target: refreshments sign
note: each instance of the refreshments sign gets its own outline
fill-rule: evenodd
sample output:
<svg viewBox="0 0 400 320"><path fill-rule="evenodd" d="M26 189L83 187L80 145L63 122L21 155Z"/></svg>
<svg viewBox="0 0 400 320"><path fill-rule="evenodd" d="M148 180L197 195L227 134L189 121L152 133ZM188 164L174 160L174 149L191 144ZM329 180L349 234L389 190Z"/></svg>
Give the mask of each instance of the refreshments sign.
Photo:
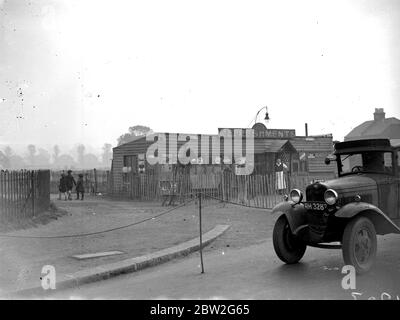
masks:
<svg viewBox="0 0 400 320"><path fill-rule="evenodd" d="M255 126L253 127L254 131L254 138L265 138L286 139L295 137L296 134L294 129L267 129L264 125L264 127L259 126ZM232 132L232 137L236 134L240 134L241 132L242 137L246 137L245 129L229 128L219 128L219 134L223 129L225 132L228 130Z"/></svg>
<svg viewBox="0 0 400 320"><path fill-rule="evenodd" d="M254 137L257 138L290 138L295 137L295 130L287 129L264 129L266 130L256 131L255 129L254 133Z"/></svg>

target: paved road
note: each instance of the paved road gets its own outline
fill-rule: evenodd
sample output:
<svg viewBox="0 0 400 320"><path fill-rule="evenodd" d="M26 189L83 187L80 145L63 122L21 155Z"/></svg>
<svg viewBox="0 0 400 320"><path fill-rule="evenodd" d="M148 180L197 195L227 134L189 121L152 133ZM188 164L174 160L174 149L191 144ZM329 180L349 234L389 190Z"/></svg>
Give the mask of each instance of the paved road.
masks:
<svg viewBox="0 0 400 320"><path fill-rule="evenodd" d="M271 238L262 243L239 249L218 249L213 251L207 250L204 255L205 273L200 274L199 257L197 253L185 258L174 261L135 273L129 274L67 290L56 292L49 297L58 299L73 298L93 299L97 298L116 299L206 299L215 298L238 299L354 299L352 292L362 293L357 299L366 299L371 296L380 298L383 291L389 294L394 298L400 294L400 236L392 235L378 238L378 260L373 270L368 274L357 277L356 290L343 290L341 286L342 277L341 270L343 264L340 250L328 250L313 248L308 248L306 254L301 263L289 266L281 263L276 257L273 251Z"/></svg>

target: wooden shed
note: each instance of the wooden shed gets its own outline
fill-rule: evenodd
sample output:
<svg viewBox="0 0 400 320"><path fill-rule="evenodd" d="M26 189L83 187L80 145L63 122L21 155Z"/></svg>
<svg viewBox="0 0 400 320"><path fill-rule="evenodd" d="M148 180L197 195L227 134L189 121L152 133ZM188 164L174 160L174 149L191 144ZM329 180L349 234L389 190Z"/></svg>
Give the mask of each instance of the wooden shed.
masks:
<svg viewBox="0 0 400 320"><path fill-rule="evenodd" d="M167 160L167 164L150 165L146 158L146 154L149 148L155 141L151 139L147 140L145 136L139 137L128 143L113 148L112 175L113 192L124 192L132 181L132 176L136 176L140 179L151 174L153 180L166 181L175 180L176 173L185 171L185 175L191 175L189 180L194 185L202 184L200 176L206 174L214 174L229 167L233 172L235 168L232 157L230 159L224 158L224 144L218 135L183 134L171 133L165 133L166 143L158 145L158 155L164 155ZM288 168L290 174L299 175L311 175L317 178L321 176L333 176L335 171L334 165L327 166L324 162L325 158L333 151L332 135L303 137L295 136L295 130L285 129L267 129L263 124L258 124L253 127L254 131L254 169L253 174L262 175L274 173L276 159L281 158ZM190 160L190 165L186 164L181 167L175 160L178 152L186 142L184 137L189 137L197 147L198 154L194 154L195 158ZM232 140L232 154L241 142L244 153L246 141L243 133L242 140ZM179 135L184 139L170 144L170 140ZM218 184L212 179L207 179L209 185ZM195 162L200 159L207 164Z"/></svg>
<svg viewBox="0 0 400 320"><path fill-rule="evenodd" d="M305 174L317 177L322 176L327 177L335 175L336 168L334 162L327 166L325 163L325 158L333 152L333 141L331 135L324 135L320 136L298 136L292 139L291 142L299 154L292 160L292 174L301 175L305 175Z"/></svg>

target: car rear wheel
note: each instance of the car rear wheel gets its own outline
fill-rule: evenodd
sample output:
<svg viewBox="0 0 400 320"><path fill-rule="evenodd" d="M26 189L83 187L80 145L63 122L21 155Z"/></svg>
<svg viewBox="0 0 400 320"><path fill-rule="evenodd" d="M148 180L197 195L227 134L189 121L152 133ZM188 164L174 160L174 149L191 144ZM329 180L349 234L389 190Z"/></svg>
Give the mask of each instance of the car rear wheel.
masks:
<svg viewBox="0 0 400 320"><path fill-rule="evenodd" d="M366 217L361 216L353 219L346 225L343 235L342 242L342 248L343 258L346 265L353 265L357 273L361 274L369 271L374 263L377 250L377 239L374 224Z"/></svg>
<svg viewBox="0 0 400 320"><path fill-rule="evenodd" d="M274 249L278 257L284 262L288 264L292 264L296 263L301 260L306 250L306 244L300 239L294 235L292 233L286 217L283 213L278 219L275 224L273 232L273 243Z"/></svg>

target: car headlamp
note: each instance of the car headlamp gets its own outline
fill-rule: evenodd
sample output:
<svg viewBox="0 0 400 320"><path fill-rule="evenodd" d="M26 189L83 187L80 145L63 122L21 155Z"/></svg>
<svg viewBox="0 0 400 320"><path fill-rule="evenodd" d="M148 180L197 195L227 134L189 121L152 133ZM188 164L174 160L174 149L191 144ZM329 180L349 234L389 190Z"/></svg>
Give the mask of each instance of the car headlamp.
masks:
<svg viewBox="0 0 400 320"><path fill-rule="evenodd" d="M302 192L298 189L292 189L290 193L290 198L295 204L296 202L296 204L301 202L303 198L303 196Z"/></svg>
<svg viewBox="0 0 400 320"><path fill-rule="evenodd" d="M327 189L324 194L324 198L325 202L329 205L333 205L337 202L338 196L337 192L336 191L332 189Z"/></svg>

